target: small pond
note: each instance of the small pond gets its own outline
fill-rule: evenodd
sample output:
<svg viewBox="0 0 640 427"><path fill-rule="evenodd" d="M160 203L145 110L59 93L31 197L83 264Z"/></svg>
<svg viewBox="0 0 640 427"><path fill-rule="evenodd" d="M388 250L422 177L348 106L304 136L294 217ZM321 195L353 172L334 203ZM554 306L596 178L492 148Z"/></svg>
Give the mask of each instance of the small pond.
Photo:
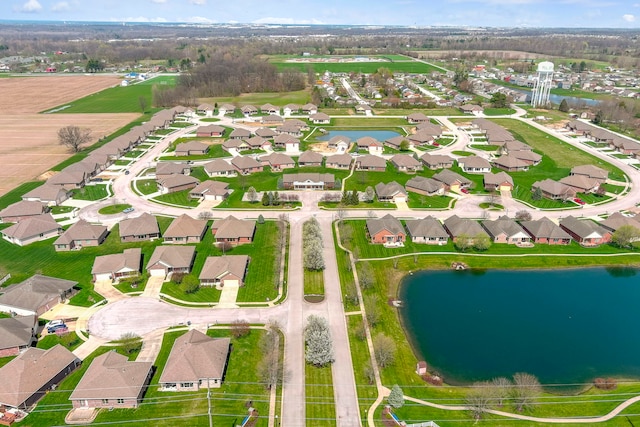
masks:
<svg viewBox="0 0 640 427"><path fill-rule="evenodd" d="M532 271L525 270L451 271L419 272L407 277L401 286L399 298L405 303L399 314L418 357L427 361L431 369L440 372L448 383L457 384L489 379L499 376L511 377L515 372L528 372L537 376L543 384L578 384L592 381L596 377L609 376L631 378L640 378L640 334L638 310L640 303L640 270L629 268L593 268L583 269Z"/></svg>

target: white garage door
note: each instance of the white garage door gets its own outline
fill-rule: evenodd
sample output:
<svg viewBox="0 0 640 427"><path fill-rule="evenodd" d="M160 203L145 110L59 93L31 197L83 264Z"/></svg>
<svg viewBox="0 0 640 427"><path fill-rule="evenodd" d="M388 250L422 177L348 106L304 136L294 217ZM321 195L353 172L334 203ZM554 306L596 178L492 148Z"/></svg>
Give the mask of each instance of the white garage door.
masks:
<svg viewBox="0 0 640 427"><path fill-rule="evenodd" d="M239 285L239 281L237 280L225 280L224 282L224 286L233 286L238 287Z"/></svg>
<svg viewBox="0 0 640 427"><path fill-rule="evenodd" d="M406 203L406 197L395 197L395 202L398 203Z"/></svg>
<svg viewBox="0 0 640 427"><path fill-rule="evenodd" d="M151 276L153 276L160 277L160 276L164 277L165 275L165 270L163 269L150 269L149 271Z"/></svg>
<svg viewBox="0 0 640 427"><path fill-rule="evenodd" d="M111 280L110 274L109 273L106 273L102 274L97 274L96 277L96 281L107 281Z"/></svg>

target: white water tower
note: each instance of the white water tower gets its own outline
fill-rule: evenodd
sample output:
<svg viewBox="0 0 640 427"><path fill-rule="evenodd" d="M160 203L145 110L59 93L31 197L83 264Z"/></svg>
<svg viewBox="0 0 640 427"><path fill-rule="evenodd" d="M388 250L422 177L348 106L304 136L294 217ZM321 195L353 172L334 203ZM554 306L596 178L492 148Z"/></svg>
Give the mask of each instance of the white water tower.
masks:
<svg viewBox="0 0 640 427"><path fill-rule="evenodd" d="M554 64L551 62L542 62L538 64L537 75L531 97L531 103L532 107L544 107L548 105L554 69Z"/></svg>

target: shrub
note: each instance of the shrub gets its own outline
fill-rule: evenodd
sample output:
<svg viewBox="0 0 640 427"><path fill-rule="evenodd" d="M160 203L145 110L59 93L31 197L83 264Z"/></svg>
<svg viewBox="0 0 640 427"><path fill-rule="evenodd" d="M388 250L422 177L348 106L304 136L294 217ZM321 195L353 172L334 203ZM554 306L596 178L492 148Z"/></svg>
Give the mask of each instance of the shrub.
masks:
<svg viewBox="0 0 640 427"><path fill-rule="evenodd" d="M196 293L199 289L200 284L198 278L193 275L185 275L182 280L181 286L181 290L187 294Z"/></svg>
<svg viewBox="0 0 640 427"><path fill-rule="evenodd" d="M615 379L611 378L595 378L594 383L595 387L602 390L613 390L617 388L617 382Z"/></svg>

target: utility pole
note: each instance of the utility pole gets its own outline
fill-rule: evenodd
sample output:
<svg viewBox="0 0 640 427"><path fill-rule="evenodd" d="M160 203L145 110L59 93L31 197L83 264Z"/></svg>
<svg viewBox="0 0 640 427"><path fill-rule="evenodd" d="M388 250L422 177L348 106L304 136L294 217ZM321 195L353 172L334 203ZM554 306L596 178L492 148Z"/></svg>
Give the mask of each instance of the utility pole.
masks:
<svg viewBox="0 0 640 427"><path fill-rule="evenodd" d="M210 384L210 380L211 379L207 378L207 393L208 409L209 427L213 427L212 419L211 402Z"/></svg>

